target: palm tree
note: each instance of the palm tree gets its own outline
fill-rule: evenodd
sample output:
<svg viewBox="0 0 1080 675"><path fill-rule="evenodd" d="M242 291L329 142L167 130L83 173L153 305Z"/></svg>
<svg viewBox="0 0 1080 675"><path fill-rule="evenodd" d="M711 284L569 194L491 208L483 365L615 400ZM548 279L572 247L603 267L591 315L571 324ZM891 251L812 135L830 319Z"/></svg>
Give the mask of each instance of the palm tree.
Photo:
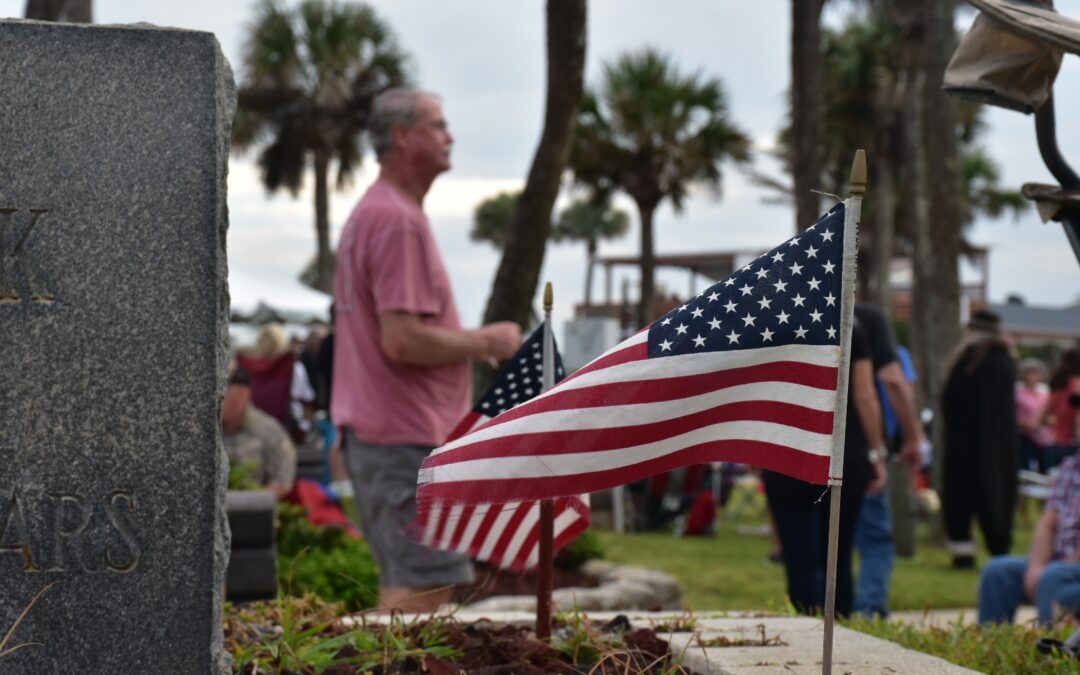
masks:
<svg viewBox="0 0 1080 675"><path fill-rule="evenodd" d="M626 54L605 65L599 89L585 92L577 121L577 131L570 162L576 179L602 201L619 189L629 194L638 208L641 225L641 295L637 318L642 325L650 319L654 287L653 217L658 206L667 197L677 212L681 211L692 183L703 183L719 193L722 175L720 163L727 158L741 162L749 159L751 140L729 120L725 93L720 80L695 73L687 75L680 72L670 56L649 48Z"/></svg>
<svg viewBox="0 0 1080 675"><path fill-rule="evenodd" d="M587 260L584 299L585 306L591 306L591 293L598 241L602 239L611 239L623 236L628 229L629 217L625 211L611 207L609 203L599 203L589 200L576 200L562 211L555 225L555 239L567 239L586 242Z"/></svg>
<svg viewBox="0 0 1080 675"><path fill-rule="evenodd" d="M792 0L790 119L792 128L791 141L791 164L794 187L796 230L800 231L814 223L819 214L820 199L815 192L821 169L820 145L823 95L821 89L822 71L820 19L825 0Z"/></svg>
<svg viewBox="0 0 1080 675"><path fill-rule="evenodd" d="M504 248L508 234L517 215L517 205L521 197L521 191L514 192L502 192L481 202L474 211L473 227L470 233L470 240L477 242L488 242L501 251Z"/></svg>
<svg viewBox="0 0 1080 675"><path fill-rule="evenodd" d="M513 320L525 327L529 321L543 263L552 211L570 150L574 118L583 91L587 19L586 0L549 0L546 5L547 80L544 125L507 239L484 314L484 323L502 320ZM487 388L480 382L475 390L483 391Z"/></svg>
<svg viewBox="0 0 1080 675"><path fill-rule="evenodd" d="M337 187L346 187L362 161L363 139L373 99L384 90L407 83L406 59L388 26L365 4L338 4L330 0L306 0L293 10L273 0L263 0L244 50L243 75L232 133L234 147L241 151L257 146L261 148L257 159L265 187L272 192L284 187L296 196L303 184L304 169L311 163L315 179L315 224L317 243L315 287L326 292L332 291L334 262L329 239L329 213L328 178L331 162L337 163Z"/></svg>
<svg viewBox="0 0 1080 675"><path fill-rule="evenodd" d="M622 209L613 209L610 204L578 199L562 210L556 221L549 229L549 238L554 241L570 240L586 242L587 251L587 265L584 300L586 306L591 304L592 276L599 239L617 238L627 233L629 218ZM477 242L488 242L498 249L503 248L517 213L521 192L502 192L485 200L476 207L470 238Z"/></svg>

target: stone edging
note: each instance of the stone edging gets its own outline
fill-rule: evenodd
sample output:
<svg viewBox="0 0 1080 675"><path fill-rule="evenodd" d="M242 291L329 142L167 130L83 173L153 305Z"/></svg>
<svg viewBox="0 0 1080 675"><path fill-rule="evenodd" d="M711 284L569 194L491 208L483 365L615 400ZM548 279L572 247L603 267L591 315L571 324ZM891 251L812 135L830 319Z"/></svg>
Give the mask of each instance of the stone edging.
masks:
<svg viewBox="0 0 1080 675"><path fill-rule="evenodd" d="M553 603L558 610L602 611L621 610L679 610L683 609L681 588L675 578L661 571L618 564L601 560L591 560L584 564L581 571L600 580L599 586L592 588L564 588L553 591ZM534 612L536 607L536 596L520 595L491 597L465 607L467 612L508 612L517 611Z"/></svg>

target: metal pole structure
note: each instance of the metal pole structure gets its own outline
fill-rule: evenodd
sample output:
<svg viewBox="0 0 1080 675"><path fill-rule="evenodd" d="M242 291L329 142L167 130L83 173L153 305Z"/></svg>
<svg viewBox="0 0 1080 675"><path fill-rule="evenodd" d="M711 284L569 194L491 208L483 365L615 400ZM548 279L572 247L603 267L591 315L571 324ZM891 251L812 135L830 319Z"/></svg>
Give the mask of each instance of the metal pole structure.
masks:
<svg viewBox="0 0 1080 675"><path fill-rule="evenodd" d="M1080 178L1062 156L1057 143L1055 109L1053 94L1036 112L1035 117L1037 142L1041 157L1050 172L1064 189L1075 189L1080 187ZM1076 258L1080 262L1080 215L1075 208L1065 207L1055 219L1061 222Z"/></svg>
<svg viewBox="0 0 1080 675"><path fill-rule="evenodd" d="M626 522L624 504L625 506L625 493L624 486L620 485L611 490L612 508L612 522L615 532L622 534L626 532Z"/></svg>
<svg viewBox="0 0 1080 675"><path fill-rule="evenodd" d="M552 602L554 567L554 502L549 498L540 501L539 525L536 626L535 632L538 639L545 640L551 637ZM546 391L554 385L555 369L555 361L551 317L553 302L552 284L547 281L544 292L544 316L542 391Z"/></svg>
<svg viewBox="0 0 1080 675"><path fill-rule="evenodd" d="M836 406L834 413L833 446L829 477L831 487L826 577L822 675L831 675L835 616L836 571L843 470L844 444L849 378L851 331L853 320L856 262L857 228L860 216L862 197L866 190L867 176L865 153L862 149L856 151L850 175L850 196L845 209L842 307L841 312L841 361L839 365Z"/></svg>

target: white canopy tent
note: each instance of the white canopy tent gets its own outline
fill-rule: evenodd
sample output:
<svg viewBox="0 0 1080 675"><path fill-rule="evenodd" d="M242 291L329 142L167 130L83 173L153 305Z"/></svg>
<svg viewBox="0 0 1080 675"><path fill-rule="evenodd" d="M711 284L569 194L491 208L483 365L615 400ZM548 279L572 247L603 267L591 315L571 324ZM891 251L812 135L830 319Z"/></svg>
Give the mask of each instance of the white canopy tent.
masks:
<svg viewBox="0 0 1080 675"><path fill-rule="evenodd" d="M294 278L284 277L271 271L259 270L241 267L232 267L229 272L229 284L231 299L231 313L237 317L251 317L261 308L273 311L292 323L306 323L317 321L325 323L329 322L329 309L333 296L308 287Z"/></svg>

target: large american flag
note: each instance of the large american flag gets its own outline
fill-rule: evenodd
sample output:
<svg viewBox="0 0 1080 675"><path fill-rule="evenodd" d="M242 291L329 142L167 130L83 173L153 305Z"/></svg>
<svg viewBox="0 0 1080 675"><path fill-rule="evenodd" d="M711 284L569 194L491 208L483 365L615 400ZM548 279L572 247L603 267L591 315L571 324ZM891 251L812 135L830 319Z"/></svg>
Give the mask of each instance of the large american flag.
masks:
<svg viewBox="0 0 1080 675"><path fill-rule="evenodd" d="M539 500L531 500L467 505L436 500L420 509L414 529L420 542L430 547L459 552L480 561L505 569L521 570L536 567L539 556ZM454 441L499 415L539 395L542 391L544 326L540 325L522 345L516 354L506 363L489 389L449 435L447 442ZM560 549L589 527L590 513L587 494L555 499L554 550ZM557 347L552 344L554 382L560 382L566 374Z"/></svg>
<svg viewBox="0 0 1080 675"><path fill-rule="evenodd" d="M807 230L776 247L607 352L552 389L439 448L425 460L418 476L420 505L434 501L476 504L580 494L620 485L681 466L712 461L742 462L776 471L813 483L839 483L842 478L842 443L854 278L858 201L849 208L840 203Z"/></svg>

